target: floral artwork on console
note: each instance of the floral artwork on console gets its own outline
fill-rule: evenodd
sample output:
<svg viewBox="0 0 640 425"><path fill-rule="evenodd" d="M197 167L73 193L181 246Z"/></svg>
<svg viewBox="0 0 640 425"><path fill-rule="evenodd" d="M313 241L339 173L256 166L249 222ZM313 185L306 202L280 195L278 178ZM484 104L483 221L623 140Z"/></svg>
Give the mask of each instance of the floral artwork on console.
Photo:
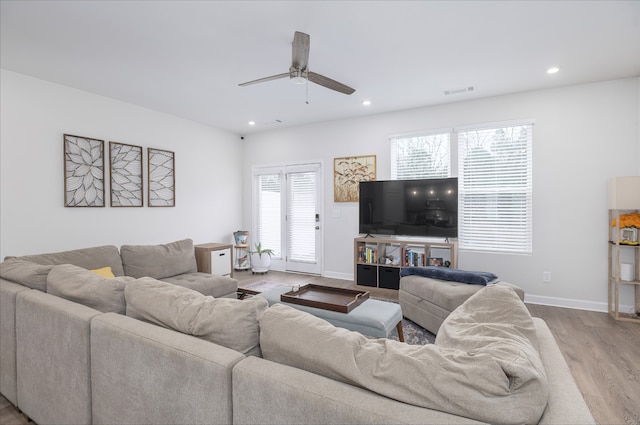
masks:
<svg viewBox="0 0 640 425"><path fill-rule="evenodd" d="M64 184L65 196L64 203L65 207L105 207L104 192L104 141L85 137L64 134L63 138L64 150L64 171L65 177Z"/></svg>
<svg viewBox="0 0 640 425"><path fill-rule="evenodd" d="M111 207L143 207L143 202L142 151L142 147L120 143L110 142L109 145L110 167Z"/></svg>
<svg viewBox="0 0 640 425"><path fill-rule="evenodd" d="M175 156L174 152L152 148L148 148L148 207L175 207Z"/></svg>
<svg viewBox="0 0 640 425"><path fill-rule="evenodd" d="M359 183L363 181L372 181L376 179L376 155L360 156L337 158L334 159L334 202L359 202Z"/></svg>

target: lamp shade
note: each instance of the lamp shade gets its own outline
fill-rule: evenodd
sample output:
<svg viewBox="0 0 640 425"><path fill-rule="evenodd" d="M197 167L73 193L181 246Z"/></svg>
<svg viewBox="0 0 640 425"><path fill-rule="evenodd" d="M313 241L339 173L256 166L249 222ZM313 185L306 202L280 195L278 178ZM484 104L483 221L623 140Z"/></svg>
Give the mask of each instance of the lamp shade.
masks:
<svg viewBox="0 0 640 425"><path fill-rule="evenodd" d="M614 177L609 180L608 209L614 209L630 210L633 209L640 209L640 176L629 176L627 177Z"/></svg>

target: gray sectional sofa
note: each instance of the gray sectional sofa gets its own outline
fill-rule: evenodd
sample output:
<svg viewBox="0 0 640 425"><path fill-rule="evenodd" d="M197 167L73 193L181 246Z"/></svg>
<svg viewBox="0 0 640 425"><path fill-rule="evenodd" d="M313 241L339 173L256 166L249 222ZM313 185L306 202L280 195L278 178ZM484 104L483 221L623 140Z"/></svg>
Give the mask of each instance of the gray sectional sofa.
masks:
<svg viewBox="0 0 640 425"><path fill-rule="evenodd" d="M386 339L373 339L339 328L304 312L280 304L270 307L261 296L242 300L212 296L150 276L126 276L132 264L122 259L122 273L118 270L115 255L111 256L114 279L100 276L90 270L104 267L106 262L87 261L80 250L55 254L8 259L0 265L0 392L38 425L53 423L101 424L164 423L180 424L386 423L499 423L584 424L595 423L548 328L542 319L532 318L514 290L496 285L480 290L446 318L433 345L413 346ZM88 248L85 254L96 254L98 249L113 252L113 248Z"/></svg>

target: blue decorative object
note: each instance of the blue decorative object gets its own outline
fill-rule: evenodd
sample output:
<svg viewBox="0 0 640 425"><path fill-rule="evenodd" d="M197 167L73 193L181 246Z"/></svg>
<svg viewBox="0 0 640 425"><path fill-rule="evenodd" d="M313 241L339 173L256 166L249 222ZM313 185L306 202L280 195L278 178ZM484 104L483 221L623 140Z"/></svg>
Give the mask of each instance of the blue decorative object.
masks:
<svg viewBox="0 0 640 425"><path fill-rule="evenodd" d="M468 271L443 267L428 266L426 267L411 267L403 268L400 273L400 277L414 275L441 280L451 281L470 284L481 285L486 285L498 282L499 281L498 276L490 272Z"/></svg>

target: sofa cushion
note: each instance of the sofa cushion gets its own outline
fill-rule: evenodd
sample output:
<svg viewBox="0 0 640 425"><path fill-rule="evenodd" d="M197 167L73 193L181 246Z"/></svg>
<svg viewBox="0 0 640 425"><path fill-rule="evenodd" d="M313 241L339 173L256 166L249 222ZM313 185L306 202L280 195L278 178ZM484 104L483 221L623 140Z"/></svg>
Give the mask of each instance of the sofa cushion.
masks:
<svg viewBox="0 0 640 425"><path fill-rule="evenodd" d="M235 279L225 276L211 275L213 274L198 272L193 272L165 278L159 279L165 282L195 290L205 295L209 295L218 298L232 295L235 299L238 286Z"/></svg>
<svg viewBox="0 0 640 425"><path fill-rule="evenodd" d="M335 327L321 319L282 304L276 304L268 309L260 318L260 340L262 352L265 359L295 367L367 389L398 401L495 424L537 423L545 409L548 393L546 380L537 351L527 338L523 338L519 331L502 333L498 339L492 332L486 338L480 333L473 338L485 341L486 346L479 344L471 350L434 345L414 346L387 339L371 340L358 333ZM496 314L499 320L505 320L504 328L509 328L509 318ZM529 315L525 308L517 315ZM502 304L493 304L496 309L502 308ZM525 322L518 317L516 323Z"/></svg>
<svg viewBox="0 0 640 425"><path fill-rule="evenodd" d="M126 314L137 319L148 321L177 331L204 339L247 355L260 355L258 318L268 307L267 301L259 296L244 300L224 298L217 299L187 288L149 278L140 278L126 287L125 296L127 306Z"/></svg>
<svg viewBox="0 0 640 425"><path fill-rule="evenodd" d="M144 277L151 277L156 279L160 279L197 271L197 267L193 242L190 238L166 244L156 245L124 245L119 248L125 275L137 278Z"/></svg>
<svg viewBox="0 0 640 425"><path fill-rule="evenodd" d="M53 267L47 277L47 292L53 295L70 300L102 312L113 312L121 314L126 313L125 304L124 289L128 282L134 281L134 278L124 276L113 278L105 278L91 271L74 265L66 264Z"/></svg>
<svg viewBox="0 0 640 425"><path fill-rule="evenodd" d="M46 293L47 287L46 279L53 265L43 265L14 257L8 259L0 264L0 277L7 280L17 283L32 289L36 289Z"/></svg>
<svg viewBox="0 0 640 425"><path fill-rule="evenodd" d="M448 316L441 326L436 338L435 344L440 347L460 350L470 353L489 354L510 380L509 388L511 395L518 403L511 407L520 410L523 417L529 418L527 423L537 423L548 400L548 382L542 361L539 354L537 333L531 315L519 295L513 287L501 285L491 285L479 291Z"/></svg>
<svg viewBox="0 0 640 425"><path fill-rule="evenodd" d="M124 274L122 263L117 247L112 245L106 245L59 252L7 258L17 258L44 265L49 265L72 264L89 270L110 266L115 276L123 276Z"/></svg>

